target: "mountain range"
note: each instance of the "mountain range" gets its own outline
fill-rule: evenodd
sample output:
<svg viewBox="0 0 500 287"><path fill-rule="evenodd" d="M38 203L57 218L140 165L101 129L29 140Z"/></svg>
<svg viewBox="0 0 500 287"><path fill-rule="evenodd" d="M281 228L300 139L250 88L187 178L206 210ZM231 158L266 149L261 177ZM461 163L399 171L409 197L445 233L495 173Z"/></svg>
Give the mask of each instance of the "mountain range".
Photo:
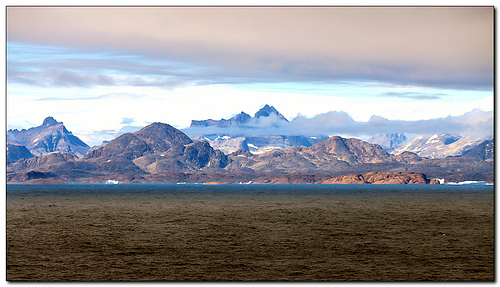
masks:
<svg viewBox="0 0 500 287"><path fill-rule="evenodd" d="M194 140L181 131L165 123L153 123L136 132L124 134L97 148L93 149L81 156L84 148L89 151L88 146L72 134L60 123L49 116L41 126L22 131L8 130L8 137L10 141L7 147L7 179L9 183L21 182L37 179L49 179L67 182L104 182L109 179L125 182L221 182L234 183L248 181L259 183L321 183L330 181L334 178L351 174L366 174L374 171L399 174L387 177L406 183L416 182L414 173L423 174L430 178L442 178L448 181L478 180L493 181L493 160L488 160L493 154L493 141L478 145L467 154L445 158L426 158L405 150L396 154L388 153L382 146L357 139L333 136L309 145L295 145L260 153L253 153L243 147L250 145L242 139L237 150L227 154L215 148L206 139ZM370 183L368 177L364 177L364 182ZM42 141L45 145L35 144ZM21 143L33 143L25 146ZM77 152L81 147L82 152ZM377 178L385 174L381 173Z"/></svg>

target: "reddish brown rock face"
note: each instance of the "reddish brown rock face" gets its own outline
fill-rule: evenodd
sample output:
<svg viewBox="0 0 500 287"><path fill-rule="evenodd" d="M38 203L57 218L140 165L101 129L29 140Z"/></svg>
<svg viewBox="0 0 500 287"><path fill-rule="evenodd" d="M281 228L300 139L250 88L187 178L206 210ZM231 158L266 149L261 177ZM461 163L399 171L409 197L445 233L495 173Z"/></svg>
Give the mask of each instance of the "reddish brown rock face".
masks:
<svg viewBox="0 0 500 287"><path fill-rule="evenodd" d="M439 184L439 181L435 180L429 180L426 175L422 173L406 172L382 172L374 171L366 174L354 174L343 176L338 177L327 180L322 183L327 184Z"/></svg>
<svg viewBox="0 0 500 287"><path fill-rule="evenodd" d="M330 179L322 183L329 184L366 184L369 182L366 182L362 174L352 174L350 175L342 176Z"/></svg>

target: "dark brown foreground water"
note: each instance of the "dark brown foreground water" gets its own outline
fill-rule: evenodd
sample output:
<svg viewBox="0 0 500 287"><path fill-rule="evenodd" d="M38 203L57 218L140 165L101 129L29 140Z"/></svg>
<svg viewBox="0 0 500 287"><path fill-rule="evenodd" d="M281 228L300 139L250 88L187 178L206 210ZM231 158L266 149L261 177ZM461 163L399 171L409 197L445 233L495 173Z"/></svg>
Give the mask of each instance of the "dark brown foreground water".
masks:
<svg viewBox="0 0 500 287"><path fill-rule="evenodd" d="M16 187L16 192L7 192L7 281L146 281L150 280L173 281L255 281L418 281L422 280L445 281L494 281L494 207L493 190L468 195L463 192L410 193L369 193L301 192L295 193L279 192L243 194L210 191L191 193L176 192L108 193L78 195L73 193L25 192Z"/></svg>

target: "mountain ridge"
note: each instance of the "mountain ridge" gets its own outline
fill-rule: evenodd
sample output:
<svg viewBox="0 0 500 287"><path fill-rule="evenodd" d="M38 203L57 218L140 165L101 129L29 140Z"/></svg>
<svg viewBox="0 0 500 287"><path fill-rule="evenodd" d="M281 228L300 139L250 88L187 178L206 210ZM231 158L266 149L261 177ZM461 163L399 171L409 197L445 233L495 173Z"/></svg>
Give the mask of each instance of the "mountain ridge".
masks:
<svg viewBox="0 0 500 287"><path fill-rule="evenodd" d="M255 153L261 153L273 150L279 150L298 145L310 146L327 138L325 135L312 136L272 134L266 135L257 135L252 132L268 127L275 128L282 124L289 123L288 119L273 106L266 104L257 111L253 117L243 112L229 119L213 120L212 119L200 121L193 120L190 128L197 128L197 132L202 134L198 138L203 138L207 140L213 148L222 150L225 154L229 154L238 150L243 149ZM209 128L216 127L221 129L214 130L208 129L203 134L203 128ZM225 131L226 128L234 128L230 131Z"/></svg>
<svg viewBox="0 0 500 287"><path fill-rule="evenodd" d="M91 151L82 158L66 153L55 152L30 158L22 158L7 165L8 182L18 182L38 172L45 174L50 173L52 179L67 182L86 182L99 181L106 177L121 178L127 182L174 182L190 180L195 182L206 181L227 182L252 181L266 183L320 183L331 178L351 174L365 174L373 171L382 172L412 172L424 174L430 178L443 178L450 181L477 180L493 180L493 162L471 157L461 157L434 159L424 158L408 151L397 154L390 154L379 145L353 138L333 136L307 147L298 145L256 154L240 149L227 155L221 151L213 148L207 140L194 141L181 131L167 124L157 122L147 126L136 132L123 134L103 146ZM49 118L46 126L59 126L60 122L56 124Z"/></svg>
<svg viewBox="0 0 500 287"><path fill-rule="evenodd" d="M444 134L424 135L420 135L394 149L391 153L397 154L408 151L418 154L419 156L431 158L444 158L450 156L457 156L479 144L485 140L479 138L475 138L468 136L455 135L446 133Z"/></svg>
<svg viewBox="0 0 500 287"><path fill-rule="evenodd" d="M210 126L223 128L236 127L245 127L250 123L252 119L257 119L265 117L269 117L272 115L276 116L278 120L288 122L288 120L272 106L266 105L257 111L253 117L243 111L228 119L212 120L214 119L202 120L192 120L190 127L210 127Z"/></svg>
<svg viewBox="0 0 500 287"><path fill-rule="evenodd" d="M16 143L24 146L34 155L44 155L53 152L69 153L79 157L83 157L90 148L86 143L85 143L66 129L63 122L58 122L52 117L50 116L45 118L42 125L26 129L19 130L15 129L11 129L7 131L7 141Z"/></svg>

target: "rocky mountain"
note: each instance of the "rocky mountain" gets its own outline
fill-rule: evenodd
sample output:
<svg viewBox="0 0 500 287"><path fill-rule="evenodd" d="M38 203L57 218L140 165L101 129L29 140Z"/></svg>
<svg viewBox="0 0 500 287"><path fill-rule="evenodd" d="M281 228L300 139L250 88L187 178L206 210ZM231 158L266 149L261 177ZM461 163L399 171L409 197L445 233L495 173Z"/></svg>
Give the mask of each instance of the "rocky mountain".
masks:
<svg viewBox="0 0 500 287"><path fill-rule="evenodd" d="M461 157L471 157L487 161L493 161L494 159L494 143L493 138L489 140L483 141L483 142L476 146L464 152L459 156Z"/></svg>
<svg viewBox="0 0 500 287"><path fill-rule="evenodd" d="M186 135L168 124L158 123L153 123L136 132L123 134L102 147L88 153L84 158L87 160L110 160L113 158L120 158L132 161L128 164L134 164L145 172L154 173L161 173L167 171L177 171L198 170L204 168L224 168L227 163L227 158L222 152L215 150L205 141L200 141L194 142Z"/></svg>
<svg viewBox="0 0 500 287"><path fill-rule="evenodd" d="M270 106L266 104L265 106L255 113L254 118L268 117L272 115L274 115L279 119L288 122L288 120L272 106Z"/></svg>
<svg viewBox="0 0 500 287"><path fill-rule="evenodd" d="M164 152L173 147L180 146L192 143L192 141L187 135L167 124L159 123L158 122L149 125L138 131L133 133L126 133L111 141L102 147L95 150L91 151L84 156L85 159L108 157L119 157L133 160L142 156L151 154Z"/></svg>
<svg viewBox="0 0 500 287"><path fill-rule="evenodd" d="M392 153L395 154L399 154L406 151L412 152L422 157L433 158L444 158L450 156L457 156L477 145L483 141L482 139L465 136L446 134L436 135L421 135L396 148Z"/></svg>
<svg viewBox="0 0 500 287"><path fill-rule="evenodd" d="M403 134L401 133L388 133L386 134L382 134L371 138L367 140L367 141L371 143L378 144L384 148L387 152L390 152L401 145L409 139Z"/></svg>
<svg viewBox="0 0 500 287"><path fill-rule="evenodd" d="M206 141L198 141L182 146L176 146L161 154L152 154L138 158L133 161L136 165L146 172L154 174L159 174L167 172L174 172L197 171L202 170L206 171L223 169L227 165L229 160L228 157L218 150L214 150Z"/></svg>
<svg viewBox="0 0 500 287"><path fill-rule="evenodd" d="M12 129L7 131L7 141L25 146L33 155L38 156L45 155L52 152L68 153L80 157L86 154L90 147L69 131L66 128L62 122L58 122L52 117L48 117L43 121L42 125L28 129L16 130L18 129Z"/></svg>
<svg viewBox="0 0 500 287"><path fill-rule="evenodd" d="M24 146L14 142L8 142L6 148L6 158L7 164L11 163L16 162L21 159L28 159L34 157L34 155Z"/></svg>
<svg viewBox="0 0 500 287"><path fill-rule="evenodd" d="M244 112L240 112L242 113L236 115L229 119L213 120L214 119L202 120L192 120L191 125L191 127L209 127L211 126L223 128L236 127L241 127L245 125L252 117Z"/></svg>
<svg viewBox="0 0 500 287"><path fill-rule="evenodd" d="M269 117L272 115L276 116L279 119L288 122L288 120L272 106L266 105L256 112L253 118L249 115L242 111L242 112L228 119L212 120L214 119L202 120L192 120L191 127L217 127L221 128L238 127L242 127L247 126L252 119L258 119L264 117Z"/></svg>
<svg viewBox="0 0 500 287"><path fill-rule="evenodd" d="M354 138L343 138L338 136L334 136L329 138L306 149L309 152L317 154L332 154L337 158L350 164L369 163L378 163L392 161L396 161L396 159L390 155L379 145L370 143Z"/></svg>

